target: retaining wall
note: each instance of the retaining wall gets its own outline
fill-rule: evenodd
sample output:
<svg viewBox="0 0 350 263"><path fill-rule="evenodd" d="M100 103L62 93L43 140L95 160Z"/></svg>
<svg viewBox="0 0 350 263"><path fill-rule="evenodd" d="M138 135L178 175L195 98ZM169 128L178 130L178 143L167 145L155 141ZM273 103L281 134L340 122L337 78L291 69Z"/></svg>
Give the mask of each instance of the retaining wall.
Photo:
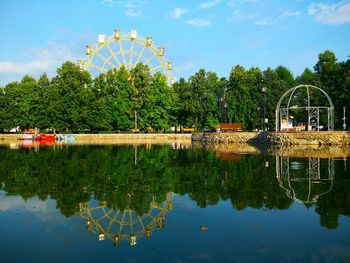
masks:
<svg viewBox="0 0 350 263"><path fill-rule="evenodd" d="M176 142L180 143L189 144L191 143L191 134L73 134L76 138L75 144L143 144L152 143L167 144ZM17 142L20 137L21 139L21 134L0 134L0 143Z"/></svg>
<svg viewBox="0 0 350 263"><path fill-rule="evenodd" d="M222 133L215 133L193 134L192 137L192 141L200 141L206 143L245 143L268 144L296 145L350 145L350 132L336 131L332 132L326 131L320 132L297 132L293 133L275 132L263 132L259 133L251 132Z"/></svg>

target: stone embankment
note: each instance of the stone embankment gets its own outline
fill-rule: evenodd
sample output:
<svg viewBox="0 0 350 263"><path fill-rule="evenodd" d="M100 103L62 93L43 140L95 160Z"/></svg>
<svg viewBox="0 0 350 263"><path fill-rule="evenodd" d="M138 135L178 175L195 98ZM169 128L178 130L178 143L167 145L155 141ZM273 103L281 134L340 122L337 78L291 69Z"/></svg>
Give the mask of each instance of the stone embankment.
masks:
<svg viewBox="0 0 350 263"><path fill-rule="evenodd" d="M191 144L191 134L165 134L160 134L74 134L75 138L76 136L75 144L150 144L167 144L176 143L187 144ZM0 144L3 144L17 142L21 138L21 134L0 134Z"/></svg>
<svg viewBox="0 0 350 263"><path fill-rule="evenodd" d="M199 141L205 143L222 143L226 144L231 143L241 143L264 144L292 145L350 145L350 132L336 131L331 132L329 131L323 131L321 132L298 132L294 133L272 132L263 132L259 133L249 132L223 133L215 133L193 134L192 137L192 141Z"/></svg>
<svg viewBox="0 0 350 263"><path fill-rule="evenodd" d="M191 134L170 134L172 133L166 134L161 133L159 134L154 134L150 133L148 134L143 134L138 134L75 134L76 138L75 144L167 144L176 143L187 144L191 144Z"/></svg>
<svg viewBox="0 0 350 263"><path fill-rule="evenodd" d="M222 144L237 143L246 143L250 140L259 135L259 133L255 132L237 132L233 133L198 133L192 134L192 141L199 141L205 143L218 143Z"/></svg>

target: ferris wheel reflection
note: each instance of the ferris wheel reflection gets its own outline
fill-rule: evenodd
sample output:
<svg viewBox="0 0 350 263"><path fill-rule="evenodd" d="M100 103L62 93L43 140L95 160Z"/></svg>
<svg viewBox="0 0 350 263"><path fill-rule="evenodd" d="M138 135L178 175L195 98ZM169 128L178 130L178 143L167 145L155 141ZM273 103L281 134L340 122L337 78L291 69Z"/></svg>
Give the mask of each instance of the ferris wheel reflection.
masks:
<svg viewBox="0 0 350 263"><path fill-rule="evenodd" d="M79 212L80 216L86 219L86 226L88 230L94 233L98 236L98 240L101 241L108 239L112 240L115 246L118 247L120 243L124 241L129 242L130 246L136 246L137 242L143 237L150 238L153 232L153 231L164 228L165 216L167 213L172 211L173 205L172 199L173 193L168 193L165 202L159 203L153 200L147 213L141 214L138 213L134 210L127 208L123 210L110 208L106 202L101 202L95 205L93 203L81 203Z"/></svg>
<svg viewBox="0 0 350 263"><path fill-rule="evenodd" d="M329 193L332 191L334 183L334 159L330 158L324 159L317 157L300 158L290 157L276 156L276 176L280 187L285 190L287 196L292 199L300 203L309 204L316 203L320 197Z"/></svg>

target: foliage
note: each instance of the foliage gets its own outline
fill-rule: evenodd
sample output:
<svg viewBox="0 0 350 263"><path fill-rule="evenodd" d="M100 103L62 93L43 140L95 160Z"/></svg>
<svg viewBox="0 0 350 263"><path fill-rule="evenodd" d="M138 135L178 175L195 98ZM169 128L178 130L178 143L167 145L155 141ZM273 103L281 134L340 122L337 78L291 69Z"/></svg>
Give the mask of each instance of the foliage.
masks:
<svg viewBox="0 0 350 263"><path fill-rule="evenodd" d="M18 126L22 129L31 128L49 129L59 131L88 132L111 131L127 131L133 129L137 121L138 129L146 131L168 131L172 126L194 127L198 130L214 130L219 123L241 123L245 130L263 129L263 118L269 119L266 128L273 131L275 124L275 110L277 102L284 92L295 85L304 84L316 85L325 90L331 97L335 106L335 129L342 129L343 107L349 107L350 95L350 59L340 63L333 52L327 50L320 54L313 71L308 68L299 76L295 78L288 68L279 65L276 69L268 68L263 71L256 67L248 69L238 65L232 68L228 78L218 78L217 74L201 69L187 80L181 78L170 87L167 83L167 79L159 73L151 74L147 65L139 64L129 71L124 67L108 71L92 78L87 71L81 71L78 66L70 62L64 63L57 71L57 75L50 80L45 73L37 80L29 76L24 76L20 82L11 82L0 90L0 131L5 131ZM318 94L311 94L315 103L323 105L328 102ZM304 121L302 112L292 114ZM303 97L298 98L302 104ZM267 92L261 92L263 87Z"/></svg>

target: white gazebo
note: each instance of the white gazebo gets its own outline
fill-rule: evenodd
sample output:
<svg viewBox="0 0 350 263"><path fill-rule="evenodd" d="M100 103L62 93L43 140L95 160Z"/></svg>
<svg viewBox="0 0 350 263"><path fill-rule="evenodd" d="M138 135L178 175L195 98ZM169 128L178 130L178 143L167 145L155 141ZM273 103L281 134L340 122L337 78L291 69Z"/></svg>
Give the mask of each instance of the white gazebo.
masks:
<svg viewBox="0 0 350 263"><path fill-rule="evenodd" d="M276 131L287 131L292 129L297 131L304 129L308 131L318 131L323 128L320 122L320 115L327 115L327 130L332 131L334 128L334 106L330 97L325 91L318 87L311 85L298 85L286 91L281 97L277 104L276 111ZM294 126L294 117L291 113L291 111L301 110L305 112L306 116L306 122L304 127L298 126L299 127ZM326 98L326 105L320 105L316 98Z"/></svg>

